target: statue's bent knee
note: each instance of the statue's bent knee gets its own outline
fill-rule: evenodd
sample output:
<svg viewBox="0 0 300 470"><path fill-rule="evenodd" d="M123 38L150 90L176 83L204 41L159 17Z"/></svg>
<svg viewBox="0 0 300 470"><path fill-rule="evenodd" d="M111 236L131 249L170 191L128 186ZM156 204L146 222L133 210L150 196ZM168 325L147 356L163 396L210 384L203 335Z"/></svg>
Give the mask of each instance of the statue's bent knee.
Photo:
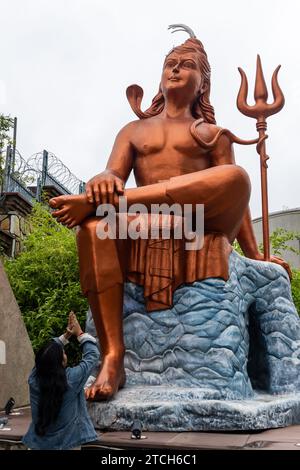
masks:
<svg viewBox="0 0 300 470"><path fill-rule="evenodd" d="M224 186L229 186L226 188L226 192L230 193L234 201L237 196L239 199L239 203L243 202L245 205L249 202L251 191L251 184L250 179L247 172L241 167L237 165L226 165L226 175L227 177L223 184L227 182Z"/></svg>
<svg viewBox="0 0 300 470"><path fill-rule="evenodd" d="M231 165L233 173L237 179L238 179L244 184L246 189L251 190L251 184L249 176L245 169L237 165Z"/></svg>

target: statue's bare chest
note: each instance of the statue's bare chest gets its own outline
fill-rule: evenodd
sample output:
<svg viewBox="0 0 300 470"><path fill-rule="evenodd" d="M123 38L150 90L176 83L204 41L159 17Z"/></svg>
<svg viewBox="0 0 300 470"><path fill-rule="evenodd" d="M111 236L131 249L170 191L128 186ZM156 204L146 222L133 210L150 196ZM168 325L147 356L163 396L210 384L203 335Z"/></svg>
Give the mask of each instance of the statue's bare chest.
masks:
<svg viewBox="0 0 300 470"><path fill-rule="evenodd" d="M190 132L191 122L171 122L157 119L153 122L142 122L134 136L132 141L135 151L134 171L136 179L137 185L145 185L150 184L176 176L203 170L211 166L210 159L207 153L199 145L192 136Z"/></svg>
<svg viewBox="0 0 300 470"><path fill-rule="evenodd" d="M151 122L142 122L133 137L133 144L135 148L137 157L141 157L153 155L164 154L166 150L169 154L195 157L203 153L190 133L190 122L176 122L157 119L157 121Z"/></svg>

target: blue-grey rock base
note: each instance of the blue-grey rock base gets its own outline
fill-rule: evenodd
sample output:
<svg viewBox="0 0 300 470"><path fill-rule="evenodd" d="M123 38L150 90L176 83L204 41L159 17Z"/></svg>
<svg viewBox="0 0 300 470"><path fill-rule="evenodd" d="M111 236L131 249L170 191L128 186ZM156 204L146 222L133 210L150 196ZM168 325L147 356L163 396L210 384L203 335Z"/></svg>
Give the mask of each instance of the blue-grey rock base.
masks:
<svg viewBox="0 0 300 470"><path fill-rule="evenodd" d="M128 283L125 289L124 311L125 365L127 380L125 389L119 392L114 400L109 402L92 404L90 408L96 427L111 429L128 429L133 419L139 419L147 431L249 430L277 427L300 423L300 320L292 299L289 279L284 269L273 263L254 261L243 257L234 252L230 256L230 276L227 282L221 279L208 279L179 287L174 293L172 308L149 313L145 309L143 290L140 286ZM89 314L87 321L87 330L95 335L93 323Z"/></svg>
<svg viewBox="0 0 300 470"><path fill-rule="evenodd" d="M156 431L172 432L195 431L233 431L258 430L282 427L300 423L300 394L289 394L276 396L262 393L256 394L252 399L238 400L219 400L213 399L213 392L210 398L204 398L208 391L196 388L157 386L129 386L119 391L115 399L105 403L90 403L89 411L96 428L103 430L130 431L133 421L137 419L141 422L143 431L151 432Z"/></svg>

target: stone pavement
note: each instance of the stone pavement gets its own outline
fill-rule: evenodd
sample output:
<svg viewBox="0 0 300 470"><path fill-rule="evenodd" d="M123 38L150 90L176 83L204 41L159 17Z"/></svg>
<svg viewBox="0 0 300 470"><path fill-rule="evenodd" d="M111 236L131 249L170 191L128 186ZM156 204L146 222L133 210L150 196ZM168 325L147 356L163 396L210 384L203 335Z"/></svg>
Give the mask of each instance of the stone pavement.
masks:
<svg viewBox="0 0 300 470"><path fill-rule="evenodd" d="M131 431L115 432L104 432L98 433L100 441L98 445L99 449L103 448L114 449L136 449L201 450L217 450L221 449L232 450L300 450L300 425L295 425L284 428L281 428L252 433L246 432L242 433L208 432L145 432L141 434L147 437L139 440L131 439ZM21 440L29 425L31 419L30 408L24 408L19 410L13 410L22 413L19 415L10 415L7 427L11 431L4 431L0 429L0 450L9 449L15 450L24 448L21 444ZM0 413L1 418L4 413ZM91 444L87 447L91 448Z"/></svg>

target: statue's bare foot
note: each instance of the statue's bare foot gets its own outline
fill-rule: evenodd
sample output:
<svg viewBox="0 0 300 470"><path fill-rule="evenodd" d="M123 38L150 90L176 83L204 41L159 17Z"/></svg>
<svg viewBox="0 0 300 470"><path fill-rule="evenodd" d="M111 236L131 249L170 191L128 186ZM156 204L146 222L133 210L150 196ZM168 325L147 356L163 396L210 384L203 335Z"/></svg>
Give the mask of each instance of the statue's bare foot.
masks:
<svg viewBox="0 0 300 470"><path fill-rule="evenodd" d="M61 196L50 199L49 204L52 208L57 210L53 212L53 216L61 223L69 228L72 228L81 223L84 219L90 215L95 214L95 208L94 204L88 202L87 198L85 193L78 195L71 195Z"/></svg>
<svg viewBox="0 0 300 470"><path fill-rule="evenodd" d="M112 357L106 356L103 360L102 366L99 374L95 381L89 388L85 390L85 395L88 400L100 401L104 400L108 400L114 396L118 390L124 386L125 382L125 373L123 361L123 355L121 359L117 359Z"/></svg>

